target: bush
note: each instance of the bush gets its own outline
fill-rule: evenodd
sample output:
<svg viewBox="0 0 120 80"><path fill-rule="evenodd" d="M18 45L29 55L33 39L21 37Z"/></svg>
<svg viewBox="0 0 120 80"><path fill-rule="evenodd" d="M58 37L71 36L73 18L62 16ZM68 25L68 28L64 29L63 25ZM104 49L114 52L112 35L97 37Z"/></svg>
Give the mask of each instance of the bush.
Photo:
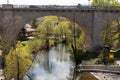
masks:
<svg viewBox="0 0 120 80"><path fill-rule="evenodd" d="M114 55L115 58L120 58L120 50L118 50Z"/></svg>
<svg viewBox="0 0 120 80"><path fill-rule="evenodd" d="M93 52L87 52L83 54L83 60L89 60L95 58L97 58L99 55L99 53Z"/></svg>
<svg viewBox="0 0 120 80"><path fill-rule="evenodd" d="M92 52L88 52L84 53L82 50L75 50L73 47L72 50L73 48L73 53L76 64L76 65L82 62L82 60L89 60L95 58L97 58L99 55L99 53Z"/></svg>

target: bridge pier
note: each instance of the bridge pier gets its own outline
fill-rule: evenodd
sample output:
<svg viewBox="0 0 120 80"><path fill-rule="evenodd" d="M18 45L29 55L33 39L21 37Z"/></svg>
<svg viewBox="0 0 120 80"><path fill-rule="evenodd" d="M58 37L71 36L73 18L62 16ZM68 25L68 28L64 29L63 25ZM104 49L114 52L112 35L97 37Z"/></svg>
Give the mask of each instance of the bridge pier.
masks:
<svg viewBox="0 0 120 80"><path fill-rule="evenodd" d="M79 80L81 77L82 72L80 70L77 65L74 69L73 78L72 80L77 80L75 79Z"/></svg>
<svg viewBox="0 0 120 80"><path fill-rule="evenodd" d="M0 10L1 15L2 13L1 19L1 21L0 21L2 25L0 25L2 31L1 32L2 41L4 50L3 50L6 55L11 47L15 47L17 34L15 33L18 32L15 26L15 21L14 10L11 9L13 9L13 5L9 4L3 4L2 7L2 12Z"/></svg>
<svg viewBox="0 0 120 80"><path fill-rule="evenodd" d="M78 72L74 72L73 77L73 79L71 80L76 80L77 78L77 80L81 78L81 76L82 72L76 73Z"/></svg>

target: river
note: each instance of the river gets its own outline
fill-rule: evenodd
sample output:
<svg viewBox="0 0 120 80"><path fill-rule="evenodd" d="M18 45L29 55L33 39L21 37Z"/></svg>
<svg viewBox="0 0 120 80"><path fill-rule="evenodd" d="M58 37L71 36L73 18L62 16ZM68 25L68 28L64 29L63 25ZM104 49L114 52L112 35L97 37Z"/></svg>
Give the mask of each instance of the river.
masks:
<svg viewBox="0 0 120 80"><path fill-rule="evenodd" d="M34 61L32 66L28 72L28 75L24 77L24 80L73 80L73 76L74 74L74 68L75 64L73 60L71 58L72 55L70 53L67 48L69 47L67 46L62 44L58 44L58 45L53 47L48 50L50 51L42 51L38 52L38 53ZM97 79L102 80L120 80L120 76L119 75L111 74L105 73L107 74L99 73L91 73L94 75L92 75L89 73L84 73L77 76L77 79L74 79L75 80L99 80ZM81 79L79 79L79 76L81 76ZM95 76L98 78L93 77Z"/></svg>
<svg viewBox="0 0 120 80"><path fill-rule="evenodd" d="M38 52L38 53L34 62L33 61L33 65L30 69L28 73L29 77L30 75L31 80L67 80L71 80L73 78L72 74L73 76L74 62L71 58L70 59L71 55L69 51L67 51L67 46L62 44L58 44L56 47L52 47L49 51L44 51ZM23 79L26 80L30 80L30 79L27 78L27 76Z"/></svg>

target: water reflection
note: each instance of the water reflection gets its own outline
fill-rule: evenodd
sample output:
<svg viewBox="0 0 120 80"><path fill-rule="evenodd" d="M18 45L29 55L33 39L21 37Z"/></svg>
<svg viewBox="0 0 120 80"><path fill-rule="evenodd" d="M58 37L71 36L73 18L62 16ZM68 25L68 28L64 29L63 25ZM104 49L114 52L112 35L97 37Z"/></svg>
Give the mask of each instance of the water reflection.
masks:
<svg viewBox="0 0 120 80"><path fill-rule="evenodd" d="M68 49L66 49L67 47L65 45L59 44L57 46L52 48L47 52L48 51L43 51L38 54L33 64L33 65L30 70L28 75L30 76L32 80L67 80L73 77L72 76L73 73L71 69L74 64L72 60L70 58L70 53L66 51ZM30 80L26 78L25 80Z"/></svg>

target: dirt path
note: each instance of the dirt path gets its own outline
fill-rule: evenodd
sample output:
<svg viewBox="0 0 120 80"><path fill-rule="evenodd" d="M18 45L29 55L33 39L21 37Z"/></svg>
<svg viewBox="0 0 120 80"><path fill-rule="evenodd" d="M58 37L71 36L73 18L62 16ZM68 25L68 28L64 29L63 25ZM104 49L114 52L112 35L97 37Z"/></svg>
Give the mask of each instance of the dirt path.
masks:
<svg viewBox="0 0 120 80"><path fill-rule="evenodd" d="M99 80L97 78L92 75L92 74L88 72L83 72L85 73L82 73L80 80Z"/></svg>

